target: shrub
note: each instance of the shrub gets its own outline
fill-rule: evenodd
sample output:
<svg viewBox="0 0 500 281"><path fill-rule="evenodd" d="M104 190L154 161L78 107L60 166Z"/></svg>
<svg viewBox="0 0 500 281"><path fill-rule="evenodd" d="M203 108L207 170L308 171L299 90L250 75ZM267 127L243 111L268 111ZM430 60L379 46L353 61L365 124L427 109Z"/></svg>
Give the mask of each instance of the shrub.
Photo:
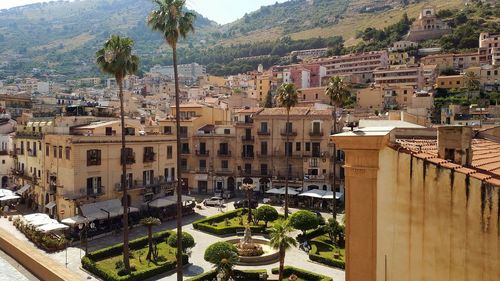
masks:
<svg viewBox="0 0 500 281"><path fill-rule="evenodd" d="M255 270L243 270L245 271L235 270L233 272L234 280L237 281L246 281L251 280L255 281L266 280L260 278L261 274L267 274L267 270L263 269L259 269ZM186 280L187 281L213 281L216 277L217 272L215 270L213 271L206 272L204 273Z"/></svg>
<svg viewBox="0 0 500 281"><path fill-rule="evenodd" d="M245 227L242 222L240 226L216 226L217 223L220 223L232 218L239 217L247 211L241 209L237 209L232 211L202 219L194 222L192 226L196 229L216 235L223 235L234 234L245 230ZM250 226L252 233L266 233L266 227L259 225Z"/></svg>
<svg viewBox="0 0 500 281"><path fill-rule="evenodd" d="M284 277L288 277L293 274L302 279L309 281L333 281L333 279L327 276L322 275L312 272L297 268L289 266L285 266L284 271ZM278 274L279 270L279 268L273 268L272 271L273 274Z"/></svg>
<svg viewBox="0 0 500 281"><path fill-rule="evenodd" d="M333 249L333 246L327 244L320 241L311 241L311 250L309 253L309 259L326 265L342 269L345 269L345 261L339 259L329 258L322 256L318 253L318 245L322 245L324 247L332 247Z"/></svg>
<svg viewBox="0 0 500 281"><path fill-rule="evenodd" d="M256 212L255 217L259 220L261 220L265 222L265 227L267 227L268 222L278 219L279 215L276 209L269 205L263 205L256 209Z"/></svg>
<svg viewBox="0 0 500 281"><path fill-rule="evenodd" d="M195 246L195 242L194 239L192 235L186 232L182 232L182 250L184 253L189 249ZM177 247L177 233L174 233L168 237L167 240L167 244L172 247L175 248Z"/></svg>
<svg viewBox="0 0 500 281"><path fill-rule="evenodd" d="M205 250L204 257L205 260L215 265L215 266L218 271L222 271L226 274L230 273L233 267L239 260L238 250L237 250L236 246L230 243L222 241L223 242L217 242L211 245Z"/></svg>
<svg viewBox="0 0 500 281"><path fill-rule="evenodd" d="M290 222L291 224L294 228L302 231L305 236L307 230L315 229L317 228L319 223L317 215L315 213L305 210L301 210L294 213L290 216Z"/></svg>

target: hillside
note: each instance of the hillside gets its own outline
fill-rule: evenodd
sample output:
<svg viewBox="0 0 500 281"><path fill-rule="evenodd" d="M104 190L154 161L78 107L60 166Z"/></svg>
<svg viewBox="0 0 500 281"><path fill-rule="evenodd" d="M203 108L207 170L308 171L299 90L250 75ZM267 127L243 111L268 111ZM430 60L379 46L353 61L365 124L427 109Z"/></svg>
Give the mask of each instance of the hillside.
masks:
<svg viewBox="0 0 500 281"><path fill-rule="evenodd" d="M82 0L71 2L61 1L31 5L0 11L0 79L13 75L30 73L33 68L41 69L43 74L62 74L61 79L80 77L99 74L94 64L94 53L111 33L117 33L132 37L136 42L135 50L141 58L141 70L145 70L157 63L166 64L170 63L170 50L166 48L159 34L153 32L146 26L145 19L147 15L154 7L150 0ZM296 46L300 48L333 46L326 42L333 42L338 45L338 38L326 41L310 40L312 38L342 36L346 45L353 45L359 41L355 38L355 33L369 27L382 28L397 22L405 11L412 17L416 17L421 7L428 2L440 8L456 8L463 7L463 0L329 0L293 0L264 7L222 27L198 14L196 25L196 32L185 41L181 42L180 61L186 63L195 61L206 64L227 64L234 58L259 55L283 55L283 50ZM273 46L277 40L285 37L292 40L309 39L302 43L289 44L277 51ZM277 62L277 58L267 60L268 64ZM233 68L234 71L251 67Z"/></svg>

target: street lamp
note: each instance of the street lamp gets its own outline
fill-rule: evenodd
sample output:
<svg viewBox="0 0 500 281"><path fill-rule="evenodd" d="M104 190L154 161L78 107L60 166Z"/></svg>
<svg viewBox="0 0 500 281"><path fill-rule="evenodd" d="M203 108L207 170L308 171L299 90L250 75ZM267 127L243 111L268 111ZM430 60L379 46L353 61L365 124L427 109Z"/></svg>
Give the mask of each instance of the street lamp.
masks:
<svg viewBox="0 0 500 281"><path fill-rule="evenodd" d="M95 227L95 223L93 222L89 222L87 219L83 224L79 224L78 227L80 230L80 245L81 245L83 241L82 237L85 232L85 255L89 254L88 253L88 232L89 228L92 229L96 228ZM80 251L81 253L81 250ZM81 254L80 255L81 257Z"/></svg>

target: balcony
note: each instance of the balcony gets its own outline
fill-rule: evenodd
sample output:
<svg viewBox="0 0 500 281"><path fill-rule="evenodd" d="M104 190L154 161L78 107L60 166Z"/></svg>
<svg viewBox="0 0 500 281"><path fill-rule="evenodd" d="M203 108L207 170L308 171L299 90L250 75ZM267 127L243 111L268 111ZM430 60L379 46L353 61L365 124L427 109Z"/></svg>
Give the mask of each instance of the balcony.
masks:
<svg viewBox="0 0 500 281"><path fill-rule="evenodd" d="M307 181L325 181L326 177L323 175L304 175L304 180Z"/></svg>
<svg viewBox="0 0 500 281"><path fill-rule="evenodd" d="M100 186L99 187L95 187L87 188L86 191L87 191L86 194L87 197L96 197L104 195L104 187Z"/></svg>
<svg viewBox="0 0 500 281"><path fill-rule="evenodd" d="M226 175L230 175L234 173L233 172L231 169L227 168L221 168L216 170L216 174Z"/></svg>
<svg viewBox="0 0 500 281"><path fill-rule="evenodd" d="M227 150L226 151L222 150L223 151L219 150L218 149L217 155L220 157L231 157L231 153L232 155L231 151Z"/></svg>
<svg viewBox="0 0 500 281"><path fill-rule="evenodd" d="M207 174L208 172L208 168L204 167L199 167L201 168L196 169L196 173L201 174Z"/></svg>
<svg viewBox="0 0 500 281"><path fill-rule="evenodd" d="M28 149L28 156L32 157L36 157L37 156L37 152L36 150Z"/></svg>
<svg viewBox="0 0 500 281"><path fill-rule="evenodd" d="M254 153L252 152L242 152L241 157L244 159L253 159L254 157Z"/></svg>
<svg viewBox="0 0 500 281"><path fill-rule="evenodd" d="M324 135L324 133L322 129L320 130L312 130L309 132L309 136L312 137L323 137Z"/></svg>
<svg viewBox="0 0 500 281"><path fill-rule="evenodd" d="M248 120L240 121L236 121L235 124L237 126L253 126L253 122L254 123L252 119L246 119Z"/></svg>
<svg viewBox="0 0 500 281"><path fill-rule="evenodd" d="M271 154L267 152L265 153L257 152L257 157L262 158L272 157L271 156Z"/></svg>
<svg viewBox="0 0 500 281"><path fill-rule="evenodd" d="M129 151L124 157L122 154L121 160L121 164L123 164L130 165L135 164L135 152L130 153Z"/></svg>
<svg viewBox="0 0 500 281"><path fill-rule="evenodd" d="M244 169L240 171L240 176L254 177L269 176L270 176L270 172L267 170L246 170Z"/></svg>
<svg viewBox="0 0 500 281"><path fill-rule="evenodd" d="M281 130L280 131L281 136L287 137L285 136L293 137L297 136L297 131L292 129L292 130L283 129Z"/></svg>
<svg viewBox="0 0 500 281"><path fill-rule="evenodd" d="M255 138L254 136L242 136L241 138L242 142L254 142Z"/></svg>
<svg viewBox="0 0 500 281"><path fill-rule="evenodd" d="M156 153L152 152L146 152L148 153L144 153L143 160L144 163L150 163L155 161L156 159Z"/></svg>
<svg viewBox="0 0 500 281"><path fill-rule="evenodd" d="M208 150L197 150L195 151L196 155L197 156L204 157L208 157L210 155L210 151Z"/></svg>
<svg viewBox="0 0 500 281"><path fill-rule="evenodd" d="M260 136L270 136L271 134L271 132L269 130L263 131L260 130L256 133Z"/></svg>
<svg viewBox="0 0 500 281"><path fill-rule="evenodd" d="M9 155L8 151L6 150L0 150L0 156L5 156Z"/></svg>
<svg viewBox="0 0 500 281"><path fill-rule="evenodd" d="M180 153L182 155L189 155L190 153L190 151L188 150L181 150Z"/></svg>

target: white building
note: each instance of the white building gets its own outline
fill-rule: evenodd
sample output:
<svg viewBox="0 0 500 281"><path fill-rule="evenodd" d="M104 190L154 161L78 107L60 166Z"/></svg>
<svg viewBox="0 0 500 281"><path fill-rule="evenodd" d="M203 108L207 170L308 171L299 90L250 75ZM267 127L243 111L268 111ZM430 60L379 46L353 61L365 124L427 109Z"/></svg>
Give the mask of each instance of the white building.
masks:
<svg viewBox="0 0 500 281"><path fill-rule="evenodd" d="M14 166L14 160L11 156L13 149L13 143L12 134L16 126L16 122L10 119L5 115L0 115L0 187L5 188L10 186L12 182L9 174Z"/></svg>
<svg viewBox="0 0 500 281"><path fill-rule="evenodd" d="M178 65L178 73L180 78L190 79L195 80L200 77L206 75L206 67L197 63ZM173 66L166 66L154 65L150 70L150 72L155 73L159 73L172 79L174 78L174 70Z"/></svg>

